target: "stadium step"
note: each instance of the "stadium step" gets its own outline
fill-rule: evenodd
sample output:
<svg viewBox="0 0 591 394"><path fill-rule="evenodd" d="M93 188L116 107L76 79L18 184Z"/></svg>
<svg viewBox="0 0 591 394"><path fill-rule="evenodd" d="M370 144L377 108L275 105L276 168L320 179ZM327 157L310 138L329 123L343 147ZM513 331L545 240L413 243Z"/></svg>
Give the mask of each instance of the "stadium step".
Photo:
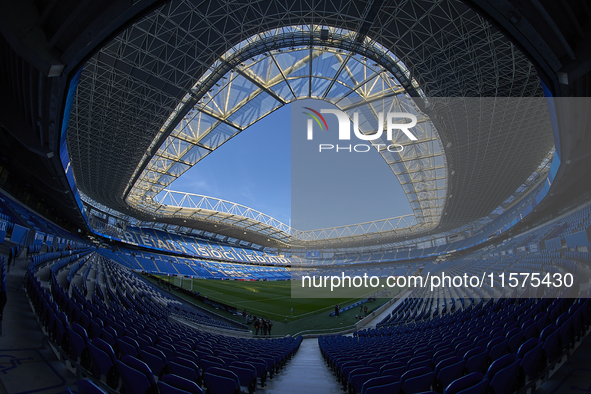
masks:
<svg viewBox="0 0 591 394"><path fill-rule="evenodd" d="M342 394L341 386L337 382L333 375L324 362L319 349L317 338L311 338L303 340L296 354L292 360L288 362L284 369L271 380L267 380L267 385L263 388L257 387L256 393L270 394L281 393L297 394L306 393Z"/></svg>

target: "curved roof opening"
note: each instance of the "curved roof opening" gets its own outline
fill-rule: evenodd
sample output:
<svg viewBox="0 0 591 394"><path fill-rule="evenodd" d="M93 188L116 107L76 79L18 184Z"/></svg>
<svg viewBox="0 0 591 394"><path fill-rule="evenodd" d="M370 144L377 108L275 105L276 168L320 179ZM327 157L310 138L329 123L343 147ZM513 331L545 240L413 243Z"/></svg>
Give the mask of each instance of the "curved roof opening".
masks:
<svg viewBox="0 0 591 394"><path fill-rule="evenodd" d="M188 170L170 185L168 190L212 197L238 203L265 213L286 224L290 222L291 194L291 183L290 136L289 129L279 129L275 126L290 116L290 108L286 106L262 119L250 127L248 131L239 134L224 144L223 148L212 152L207 158ZM166 203L164 190L155 199Z"/></svg>
<svg viewBox="0 0 591 394"><path fill-rule="evenodd" d="M244 41L222 56L195 85L192 91L171 115L151 145L160 148L137 169L137 181L130 185L127 200L130 205L141 210L158 213L168 210L157 197L162 191L189 169L241 132L269 114L291 102L311 98L323 100L352 115L352 111L364 105L376 113L386 108L416 114L419 123L414 130L419 139L407 145L403 153L394 153L378 146L385 141L378 140L374 146L401 184L409 200L417 223L435 227L440 219L445 197L446 178L444 153L436 130L428 116L422 112L412 98L422 96L417 82L411 79L405 65L390 52L367 36L361 44L355 41L356 34L347 30L317 26L301 26L278 29L259 34ZM389 143L400 143L401 136L395 134Z"/></svg>
<svg viewBox="0 0 591 394"><path fill-rule="evenodd" d="M324 108L336 108L329 103L312 99L297 100L273 112L227 142L221 150L215 151L197 165L188 170L167 188L156 196L156 200L165 205L179 205L182 198L195 200L199 195L227 200L261 211L290 226L303 231L360 223L407 215L413 216L413 212L404 190L377 150L373 149L360 155L333 155L325 161L309 156L302 161L292 160L292 138L297 138L297 130L290 130L290 114L305 111L305 107ZM347 174L347 186L333 176L338 172ZM297 220L290 214L296 202L300 208ZM294 173L303 175L303 180L292 179ZM292 195L297 197L292 203Z"/></svg>

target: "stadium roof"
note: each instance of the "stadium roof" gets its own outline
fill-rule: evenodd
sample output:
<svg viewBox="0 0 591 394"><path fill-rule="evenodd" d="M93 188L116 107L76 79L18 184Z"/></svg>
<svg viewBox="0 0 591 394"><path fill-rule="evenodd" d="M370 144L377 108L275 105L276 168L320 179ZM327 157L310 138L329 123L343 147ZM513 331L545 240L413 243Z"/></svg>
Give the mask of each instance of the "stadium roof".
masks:
<svg viewBox="0 0 591 394"><path fill-rule="evenodd" d="M365 42L355 44L357 51L369 55L393 69L397 77L383 66L359 54L342 49L352 45L357 34L339 29L322 29L313 25L315 31L312 35L308 26L280 28L254 37L225 54L195 86L171 115L154 140L154 146L161 145L145 166L140 166L130 183L127 203L150 213L166 215L164 206L154 198L188 169L231 138L273 111L297 99L314 98L326 100L346 112L358 111L361 106L374 113L386 111L412 113L418 116L418 125L412 129L418 140L410 141L398 130L391 142L406 147L402 152L391 152L386 149L387 144L381 140L373 142L381 145L379 151L408 193L418 222L436 225L441 215L445 192L445 159L438 135L428 117L422 113L406 91L419 95L417 81L412 81L404 65L392 55L366 37ZM194 219L211 218L211 213L185 210L175 212L177 216ZM219 68L236 62L241 59L241 63L231 68L220 78ZM367 128L368 123L361 123L361 129ZM326 39L320 38L324 31Z"/></svg>
<svg viewBox="0 0 591 394"><path fill-rule="evenodd" d="M351 79L349 85L342 80L346 73L325 77L323 64L350 67L359 63L378 84L377 96L404 94L440 136L436 145L433 133L425 135L426 156L419 151L395 170L410 198L415 214L439 223L436 231L447 231L489 214L530 177L552 148L553 140L544 100L503 99L507 97L544 97L535 68L515 45L485 19L460 1L439 1L377 2L365 3L350 1L320 3L311 12L306 2L285 1L244 3L172 1L154 10L123 31L89 60L82 72L68 130L68 149L78 189L102 205L148 221L157 216L149 200L190 166L272 109L301 97L326 97L337 86L341 95L369 86L366 78ZM247 233L230 223L222 229L206 218L195 217L187 224L268 245L268 233ZM183 223L188 218L157 214L160 222ZM389 164L405 162L404 158L389 158ZM412 165L418 167L417 178L413 179ZM281 61L291 55L293 64ZM522 113L534 114L524 120ZM435 164L437 157L446 159Z"/></svg>

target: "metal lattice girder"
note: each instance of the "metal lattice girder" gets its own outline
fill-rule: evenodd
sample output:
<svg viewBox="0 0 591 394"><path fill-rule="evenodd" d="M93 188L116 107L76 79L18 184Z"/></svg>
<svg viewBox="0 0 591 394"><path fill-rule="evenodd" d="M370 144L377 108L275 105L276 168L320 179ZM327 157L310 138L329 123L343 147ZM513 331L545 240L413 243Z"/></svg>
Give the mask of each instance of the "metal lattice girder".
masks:
<svg viewBox="0 0 591 394"><path fill-rule="evenodd" d="M217 218L221 222L232 224L243 222L248 222L248 225L244 225L245 229L263 225L275 228L275 232L283 232L290 235L291 230L288 226L277 220L267 215L248 207L235 203L220 199L190 193L178 192L166 189L159 198L153 200L160 205L154 210L160 214L172 211L175 215L188 216L200 216L205 217L211 220Z"/></svg>
<svg viewBox="0 0 591 394"><path fill-rule="evenodd" d="M398 217L369 222L329 228L307 231L299 231L293 230L294 236L298 241L311 241L326 240L332 238L354 238L359 236L370 237L379 234L395 232L399 230L404 233L408 228L418 225L413 215L405 215Z"/></svg>
<svg viewBox="0 0 591 394"><path fill-rule="evenodd" d="M167 138L158 152L159 157L172 157L178 160L187 150L188 143L196 144L200 141L214 140L213 144L203 144L206 148L213 149L279 106L299 98L325 96L341 85L345 94L362 94L369 99L372 93L379 98L393 91L384 92L384 87L376 82L383 81L378 75L385 70L377 65L368 71L365 60L339 49L317 48L312 49L302 45L311 43L310 33L305 25L267 32L249 40L248 45L238 46L241 52L234 48L221 58L255 56L242 62L238 67L229 70L219 81L212 77L221 75L217 69L212 70L193 88L193 92L203 91L203 86L211 87L197 105L188 109L191 100L185 100L186 105L180 107L169 117L168 128L179 113L187 113L171 133L175 139ZM331 44L345 46L352 33L332 28ZM262 41L264 45L257 51L268 50L270 46L301 45L288 50L280 49L259 54L251 52L260 45ZM146 168L150 170L156 167L167 168L160 163L153 162ZM399 67L396 59L379 55ZM234 128L229 131L218 126L229 126ZM319 90L318 83L328 88ZM405 92L398 85L397 93ZM397 70L396 74L405 75L402 71ZM220 63L219 67L223 68L226 63ZM340 84L333 84L337 79Z"/></svg>
<svg viewBox="0 0 591 394"><path fill-rule="evenodd" d="M126 198L133 186L148 196L156 196L165 186L168 176L174 177L248 124L258 114L232 114L221 105L230 102L210 97L229 83L220 79L243 64L246 69L273 48L323 44L318 31L295 33L291 26L335 26L352 33L347 39L333 40L330 36L326 46L342 50L342 60L336 71L342 73L355 54L367 58L368 68L375 63L394 76L412 97L420 97L418 85L426 97L543 97L541 86L533 65L507 38L487 21L459 0L413 0L402 2L362 2L350 0L324 2L312 5L306 1L278 1L258 2L173 0L162 5L123 31L89 60L82 73L68 128L68 150L78 189L99 203L143 220L151 220L152 214L128 206ZM502 144L489 144L486 157L506 155L504 160L514 166L484 165L483 156L464 154L456 143L455 112L427 107L423 108L436 127L443 143L446 162L429 175L417 162L416 169L399 170L401 182L407 186L415 173L430 179L442 180L441 172L448 170L447 196L439 229L445 231L486 215L515 191L512 187L521 185L552 146L551 133L544 128L535 135L537 141L524 157L514 150L503 150ZM227 129L216 138L203 136L205 129L193 129L184 142L195 143L192 151L184 150L180 141L168 146L163 144L186 114L203 98L212 101L202 114ZM316 76L307 80L308 92L324 92L357 86L347 86ZM233 48L236 53L251 43L252 36L282 28L282 33L255 39L261 44L251 46L252 58L222 57ZM283 102L294 93L278 84L269 94L249 97L255 100ZM262 81L248 74L236 72L231 81L260 88ZM168 147L158 155L168 161L172 157L179 159L173 166L163 161L150 167L150 173L142 174L162 146ZM483 185L506 178L511 180L492 192ZM393 53L400 64L388 63L387 53ZM269 44L284 38L288 46ZM212 85L198 83L206 80L215 81ZM305 82L301 82L301 92L305 91ZM270 73L266 82L273 81ZM301 66L294 74L306 68Z"/></svg>
<svg viewBox="0 0 591 394"><path fill-rule="evenodd" d="M153 198L183 173L230 138L279 107L295 100L309 97L322 98L351 113L361 113L360 129L373 126L367 120L368 116L377 116L377 112L409 112L417 115L421 119L413 131L418 141L403 140L405 149L396 160L403 170L391 167L402 182L413 184L405 189L417 217L422 222L428 219L434 227L441 215L446 181L426 182L416 175L417 171L432 171L443 162L436 157L444 156L437 134L427 115L422 114L395 76L376 63L369 63L360 55L330 47L296 46L288 48L277 48L243 61L239 66L227 72L181 120L146 166L127 198L132 206L147 198ZM247 52L251 47L260 45L260 41L272 36L277 46L277 36L282 34L282 39L309 39L308 26L301 26L279 31L267 32L249 40L240 50ZM339 29L327 29L333 41L346 41L354 33ZM391 54L381 54L382 58L388 58L390 63L396 63L403 74L407 68ZM403 141L402 132L398 130L389 144L398 144ZM392 154L383 148L380 152L389 164L392 159ZM238 57L240 52L234 49L221 58ZM197 84L211 86L212 82L206 78ZM180 108L170 116L174 118L184 108ZM415 176L411 178L403 175L413 171ZM217 70L212 70L211 75L218 75ZM415 84L414 93L420 93ZM437 189L439 193L425 192Z"/></svg>
<svg viewBox="0 0 591 394"><path fill-rule="evenodd" d="M169 216L185 220L197 219L219 224L225 224L238 227L244 230L253 231L278 239L288 244L293 245L305 242L339 239L361 240L371 238L389 236L393 234L407 234L430 228L424 224L418 224L414 214L362 223L308 231L301 231L291 228L278 220L251 208L235 203L212 197L166 189L156 199L150 200L148 204L144 204L141 208L158 215L159 218Z"/></svg>
<svg viewBox="0 0 591 394"><path fill-rule="evenodd" d="M427 115L423 112L409 95L396 95L398 96L368 102L363 104L356 103L348 105L353 109L346 111L352 119L357 112L360 131L364 134L373 134L378 127L378 122L380 112L384 116L382 128L386 130L387 120L384 114L391 113L406 113L416 115L417 123L411 131L416 140L412 140L400 129L393 130L391 140L387 140L386 133L372 142L399 180L408 198L416 220L416 224L429 224L432 229L439 223L445 198L446 186L445 155L437 130ZM403 123L407 120L395 120L395 123Z"/></svg>

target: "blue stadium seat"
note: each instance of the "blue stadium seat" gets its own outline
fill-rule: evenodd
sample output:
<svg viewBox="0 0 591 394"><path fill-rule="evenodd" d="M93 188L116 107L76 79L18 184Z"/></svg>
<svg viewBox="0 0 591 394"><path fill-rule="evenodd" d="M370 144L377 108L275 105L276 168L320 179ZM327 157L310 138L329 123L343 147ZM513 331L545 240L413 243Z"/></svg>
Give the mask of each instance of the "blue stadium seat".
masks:
<svg viewBox="0 0 591 394"><path fill-rule="evenodd" d="M165 370L167 365L164 360L160 357L145 350L140 350L139 357L141 360L147 364L155 376L162 376Z"/></svg>
<svg viewBox="0 0 591 394"><path fill-rule="evenodd" d="M382 376L387 375L395 376L399 378L405 373L408 369L407 365L403 364L404 365L399 365L402 363L391 363L385 365L381 367L380 371L380 375ZM393 364L395 364L398 366L393 366Z"/></svg>
<svg viewBox="0 0 591 394"><path fill-rule="evenodd" d="M482 373L486 367L486 365L488 358L488 349L481 352L473 355L473 356L466 360L465 368L467 373L478 372Z"/></svg>
<svg viewBox="0 0 591 394"><path fill-rule="evenodd" d="M68 338L70 346L70 357L77 362L78 362L85 368L89 368L91 363L90 354L83 339L79 334L75 332L69 327L67 327L66 330L68 334Z"/></svg>
<svg viewBox="0 0 591 394"><path fill-rule="evenodd" d="M508 342L507 346L510 352L512 353L516 353L523 342L523 334L520 330L519 332L515 334L508 338Z"/></svg>
<svg viewBox="0 0 591 394"><path fill-rule="evenodd" d="M172 358L176 356L176 352L175 348L171 345L165 345L161 342L157 344L153 347L161 351L167 358L168 359Z"/></svg>
<svg viewBox="0 0 591 394"><path fill-rule="evenodd" d="M203 377L208 390L212 394L235 394L239 392L240 388L239 381L237 376L231 377L223 376L212 373L208 371L204 373ZM217 370L217 367L212 367L211 370Z"/></svg>
<svg viewBox="0 0 591 394"><path fill-rule="evenodd" d="M212 356L206 356L200 359L200 366L203 372L206 372L209 368L213 367L224 368L226 367L225 363L220 359L216 357Z"/></svg>
<svg viewBox="0 0 591 394"><path fill-rule="evenodd" d="M176 350L176 356L182 357L187 359L197 364L199 363L199 358L196 353L191 350L190 350L182 348Z"/></svg>
<svg viewBox="0 0 591 394"><path fill-rule="evenodd" d="M405 382L410 379L413 378L420 376L424 376L425 375L433 372L432 368L428 367L421 367L406 371L400 378L400 383L404 386ZM434 376L430 379L433 380Z"/></svg>
<svg viewBox="0 0 591 394"><path fill-rule="evenodd" d="M257 377L259 379L260 387L264 387L265 385L267 374L267 368L265 363L259 362L255 360L250 360L252 361L245 361L242 363L247 364L252 366L255 368ZM236 361L233 365L239 365Z"/></svg>
<svg viewBox="0 0 591 394"><path fill-rule="evenodd" d="M501 341L500 341L490 348L489 355L489 362L492 362L491 363L506 354L507 354L508 342L508 340L503 338L504 337L500 337Z"/></svg>
<svg viewBox="0 0 591 394"><path fill-rule="evenodd" d="M103 390L94 383L90 381L85 379L81 379L76 382L76 383L79 393L90 394L106 394L106 391Z"/></svg>
<svg viewBox="0 0 591 394"><path fill-rule="evenodd" d="M119 370L126 392L126 394L146 394L152 392L152 385L144 373L135 369L119 360L117 360L117 366Z"/></svg>
<svg viewBox="0 0 591 394"><path fill-rule="evenodd" d="M194 368L183 364L180 364L178 358L174 358L175 361L169 361L168 366L170 373L180 376L186 379L194 382L199 384L200 380L200 373L199 368L195 366Z"/></svg>
<svg viewBox="0 0 591 394"><path fill-rule="evenodd" d="M88 343L88 347L92 362L92 369L93 375L97 378L104 378L109 387L116 388L119 380L119 374L113 359L107 353L96 346L92 343Z"/></svg>
<svg viewBox="0 0 591 394"><path fill-rule="evenodd" d="M361 393L364 384L370 379L380 377L379 372L375 368L371 367L366 367L372 369L371 371L367 372L368 371L356 373L357 370L354 370L351 374L349 378L349 382L350 392L355 393Z"/></svg>
<svg viewBox="0 0 591 394"><path fill-rule="evenodd" d="M401 386L400 382L393 382L395 383L390 383L382 385L369 387L362 393L365 394L387 394L398 393L400 390Z"/></svg>
<svg viewBox="0 0 591 394"><path fill-rule="evenodd" d="M378 370L384 365L390 362L391 357L373 357L366 365L377 369Z"/></svg>
<svg viewBox="0 0 591 394"><path fill-rule="evenodd" d="M191 394L191 392L173 386L169 384L162 381L158 381L157 384L158 389L160 394ZM203 391L200 392L203 393Z"/></svg>
<svg viewBox="0 0 591 394"><path fill-rule="evenodd" d="M492 363L486 373L485 378L489 381L489 385L493 388L495 394L509 394L516 380L518 369L521 360L517 358L515 354L511 353L498 359Z"/></svg>
<svg viewBox="0 0 591 394"><path fill-rule="evenodd" d="M380 376L378 377L372 378L368 380L363 384L361 392L364 393L371 387L380 386L388 384L397 383L400 387L400 383L398 382L398 378L394 376ZM393 390L393 392L399 392L399 388L398 390Z"/></svg>
<svg viewBox="0 0 591 394"><path fill-rule="evenodd" d="M475 386L482 384L488 380L484 379L483 381L483 375L478 372L474 372L459 378L450 383L444 390L443 394L456 394ZM482 392L487 388L485 386Z"/></svg>
<svg viewBox="0 0 591 394"><path fill-rule="evenodd" d="M435 376L435 372L428 372L417 376L406 378L402 385L402 391L406 394L414 394L430 390L433 384Z"/></svg>
<svg viewBox="0 0 591 394"><path fill-rule="evenodd" d="M457 379L463 375L464 369L466 363L461 358L458 362L455 357L454 359L455 363L449 364L445 363L449 360L444 360L443 365L438 365L438 373L435 377L435 388L439 390L443 390L453 381ZM451 363L452 359L449 359Z"/></svg>
<svg viewBox="0 0 591 394"><path fill-rule="evenodd" d="M252 394L256 389L256 384L257 374L256 370L253 366L249 364L236 361L226 368L237 375L241 386L247 387L250 394Z"/></svg>
<svg viewBox="0 0 591 394"><path fill-rule="evenodd" d="M157 383L161 391L161 394L165 394L160 386L161 383L163 383L178 390L192 394L203 394L203 390L194 382L173 374L167 374L162 376L161 380ZM174 391L170 391L170 387L166 387L167 392L174 393Z"/></svg>
<svg viewBox="0 0 591 394"><path fill-rule="evenodd" d="M155 381L153 372L146 363L135 357L129 356L122 356L121 361L133 368L145 374L148 380L152 386L155 386Z"/></svg>

